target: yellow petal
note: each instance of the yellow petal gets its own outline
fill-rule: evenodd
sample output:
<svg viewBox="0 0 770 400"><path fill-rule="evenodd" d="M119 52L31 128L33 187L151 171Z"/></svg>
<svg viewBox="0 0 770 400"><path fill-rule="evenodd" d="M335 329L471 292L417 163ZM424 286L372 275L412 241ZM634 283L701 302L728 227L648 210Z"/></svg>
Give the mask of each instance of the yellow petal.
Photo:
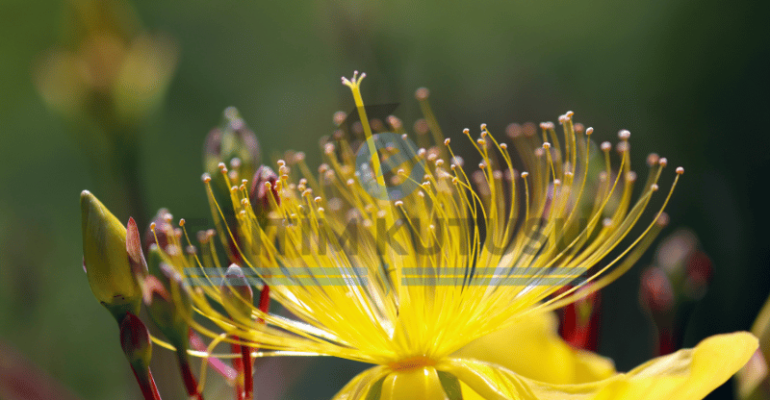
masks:
<svg viewBox="0 0 770 400"><path fill-rule="evenodd" d="M627 374L618 376L616 380L601 390L595 399L656 399L675 398L679 400L694 400L703 398L716 388L725 382L742 367L746 364L758 346L758 340L751 334L744 331L731 334L717 335L704 340L692 349L681 350L673 354L654 359L636 368Z"/></svg>
<svg viewBox="0 0 770 400"><path fill-rule="evenodd" d="M82 225L84 260L86 267L88 280L94 295L115 317L119 322L128 310L137 314L141 300L141 290L132 273L126 248L126 229L118 219L92 194L87 191L82 191L81 196Z"/></svg>
<svg viewBox="0 0 770 400"><path fill-rule="evenodd" d="M381 400L446 400L446 395L434 367L423 367L421 368L415 368L402 371L396 371L387 376L382 386L382 391Z"/></svg>
<svg viewBox="0 0 770 400"><path fill-rule="evenodd" d="M554 313L532 313L524 316L511 326L478 339L456 353L457 357L475 359L499 365L527 378L554 384L576 384L606 379L615 373L614 364L611 360L593 353L572 348L557 334L557 319Z"/></svg>
<svg viewBox="0 0 770 400"><path fill-rule="evenodd" d="M661 399L700 400L726 381L746 363L758 346L757 338L745 331L731 334L717 335L706 339L692 349L681 350L673 354L651 360L626 374L618 374L602 381L580 384L559 385L540 382L522 377L504 368L475 360L461 359L448 359L438 366L439 370L452 373L463 382L463 400L476 399L569 400L632 400Z"/></svg>

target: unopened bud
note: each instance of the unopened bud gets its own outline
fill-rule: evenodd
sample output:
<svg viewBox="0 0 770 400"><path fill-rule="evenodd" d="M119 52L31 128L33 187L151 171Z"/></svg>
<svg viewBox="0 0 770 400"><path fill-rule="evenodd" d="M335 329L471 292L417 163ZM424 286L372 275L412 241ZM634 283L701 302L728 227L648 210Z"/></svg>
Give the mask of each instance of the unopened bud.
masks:
<svg viewBox="0 0 770 400"><path fill-rule="evenodd" d="M266 218L272 206L272 200L280 206L280 197L278 193L277 186L278 177L272 169L266 166L262 165L257 170L252 179L249 195L249 200L256 216L261 219ZM269 199L272 195L273 200Z"/></svg>
<svg viewBox="0 0 770 400"><path fill-rule="evenodd" d="M81 206L84 262L89 283L93 293L97 300L109 310L117 320L121 321L127 312L138 312L141 301L141 289L132 271L129 261L129 256L126 250L126 229L118 219L92 194L84 190L81 194Z"/></svg>
<svg viewBox="0 0 770 400"><path fill-rule="evenodd" d="M166 208L160 208L152 220L150 225L145 233L143 247L145 252L149 251L150 246L154 244L158 245L161 249L165 249L169 242L169 237L172 233L173 227L169 221L167 221L166 216L171 214Z"/></svg>
<svg viewBox="0 0 770 400"><path fill-rule="evenodd" d="M231 264L228 268L225 274L225 281L222 286L222 304L233 319L245 324L251 323L251 312L253 304L253 291L241 268L235 264Z"/></svg>
<svg viewBox="0 0 770 400"><path fill-rule="evenodd" d="M164 285L161 280L154 276L149 276L146 281L146 287L144 299L149 315L155 324L172 344L178 348L187 348L189 327L188 320L191 316L192 309L189 294L186 287L182 285L179 275L169 265L161 264L161 270L168 283Z"/></svg>
<svg viewBox="0 0 770 400"><path fill-rule="evenodd" d="M207 172L211 174L215 181L222 181L219 170L219 164L223 163L227 166L231 166L234 170L238 169L238 175L242 177L248 177L252 175L256 167L260 163L261 155L260 147L255 133L249 129L237 110L232 106L225 110L222 124L210 132L206 138L204 150L204 163Z"/></svg>

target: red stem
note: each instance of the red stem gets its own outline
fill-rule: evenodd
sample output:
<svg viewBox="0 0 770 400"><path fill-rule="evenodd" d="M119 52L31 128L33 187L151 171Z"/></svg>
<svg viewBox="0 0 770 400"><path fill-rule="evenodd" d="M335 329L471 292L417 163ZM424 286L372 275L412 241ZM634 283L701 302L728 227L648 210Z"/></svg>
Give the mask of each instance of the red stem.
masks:
<svg viewBox="0 0 770 400"><path fill-rule="evenodd" d="M185 387L189 396L194 397L198 400L203 400L202 394L198 392L198 385L196 379L193 374L185 351L178 351L177 354L181 372Z"/></svg>
<svg viewBox="0 0 770 400"><path fill-rule="evenodd" d="M161 400L160 396L157 389L154 379L151 372L148 367L145 374L140 372L135 369L133 365L131 367L137 381L140 387L143 396L145 400Z"/></svg>
<svg viewBox="0 0 770 400"><path fill-rule="evenodd" d="M253 396L253 376L251 354L251 348L248 346L241 346L241 352L243 368L244 384L244 398L247 400L251 400Z"/></svg>
<svg viewBox="0 0 770 400"><path fill-rule="evenodd" d="M676 346L674 340L674 335L671 329L659 329L658 354L660 356L667 355L672 353L676 351Z"/></svg>
<svg viewBox="0 0 770 400"><path fill-rule="evenodd" d="M235 383L236 396L237 400L245 400L245 393L243 385L244 383L244 367L242 358L234 358L232 361L232 365L236 372L237 376ZM241 353L241 346L236 343L231 343L231 351L233 354L237 354ZM237 337L232 337L236 342L240 339Z"/></svg>

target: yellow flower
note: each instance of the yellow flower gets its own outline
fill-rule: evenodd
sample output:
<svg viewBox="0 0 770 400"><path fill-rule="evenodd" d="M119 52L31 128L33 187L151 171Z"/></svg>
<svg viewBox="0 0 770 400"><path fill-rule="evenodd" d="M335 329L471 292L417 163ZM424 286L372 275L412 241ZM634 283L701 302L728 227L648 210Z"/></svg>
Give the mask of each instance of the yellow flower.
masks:
<svg viewBox="0 0 770 400"><path fill-rule="evenodd" d="M382 122L370 125L359 89L363 75L342 82L350 88L360 115L360 129L343 129L324 145L325 162L315 175L305 163L304 153L292 153L278 163L278 179L253 179L240 175L237 163L218 167L230 190L231 207L220 207L210 175L203 175L218 230L198 233L201 254L179 251L186 247L174 232L164 232L170 243L161 254L165 263L174 266L190 285L193 308L220 328L215 332L191 318L189 325L212 340L208 352L191 352L207 358L220 341L254 348L253 356L327 355L376 364L346 385L335 399L544 399L665 398L700 399L731 376L756 348L756 339L745 333L712 337L696 347L645 364L627 374L615 374L607 361L564 348L526 333L525 329L550 330L553 323L542 315L607 285L631 267L663 225L658 222L683 169L677 168L677 176L658 210L643 219L667 160L652 156L649 175L636 202L631 201L637 176L630 168L630 132L621 130L615 156L609 143L603 143L599 152L589 139L593 129L573 124L571 111L558 118L564 133L557 136L554 123L541 124L541 137L533 127L509 127L511 146L497 139L483 123L477 140L465 129L464 133L481 156L480 168L469 176L436 122L427 101L427 89L416 93L426 119L417 142L426 143L429 130L436 145L416 149L396 118L387 118L393 132L387 133ZM523 359L493 358L503 366L469 358L463 349L475 340L508 327L521 328ZM257 277L270 286L270 295L294 317L272 314L253 306L252 299L231 287ZM213 237L217 235L244 274L233 283L218 259ZM213 301L232 309L234 302L242 301L251 316L234 318L208 302ZM536 365L542 362L544 367L573 362L572 371L548 371ZM576 291L591 281L590 290ZM569 282L573 289L558 291ZM510 153L514 148L521 165Z"/></svg>

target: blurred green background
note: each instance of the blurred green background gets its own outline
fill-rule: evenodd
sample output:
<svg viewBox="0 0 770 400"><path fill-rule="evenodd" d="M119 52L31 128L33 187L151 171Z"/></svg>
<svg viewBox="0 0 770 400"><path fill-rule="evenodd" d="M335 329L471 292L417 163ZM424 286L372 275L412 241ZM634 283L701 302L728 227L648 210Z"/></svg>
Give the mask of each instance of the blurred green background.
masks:
<svg viewBox="0 0 770 400"><path fill-rule="evenodd" d="M685 332L685 345L691 346L710 334L748 329L770 289L767 191L770 162L768 59L767 4L762 2L673 0L640 2L592 1L436 1L414 2L188 0L184 2L139 0L133 3L144 29L172 37L179 51L177 70L161 108L140 129L138 189L146 196L146 220L162 205L178 216L207 218L206 197L200 180L203 138L219 122L223 108L234 104L258 136L266 155L290 148L306 150L311 166L319 161L318 139L332 131L332 112L354 108L348 91L338 80L356 69L369 74L362 87L367 103L402 103L396 113L409 125L420 114L412 92L421 85L430 88L433 107L447 136L459 138L461 129L484 122L501 135L508 122L549 121L572 109L576 120L596 129L596 140L615 140L618 129L631 130L634 162L639 167L653 150L688 169L668 210L674 226L692 227L715 264L715 278L705 298L697 306ZM0 4L0 341L12 346L83 399L137 399L135 384L119 347L115 323L93 298L81 266L79 191L100 187L73 126L47 108L35 86L32 75L47 49L66 43L68 1L4 0ZM640 265L606 290L600 353L614 358L620 371L629 369L651 357L651 327L637 304ZM361 367L353 363L327 360L269 361L262 363L257 375L279 387L264 398L328 399ZM732 398L731 387L722 387L712 398ZM281 382L290 383L293 389L281 391Z"/></svg>

